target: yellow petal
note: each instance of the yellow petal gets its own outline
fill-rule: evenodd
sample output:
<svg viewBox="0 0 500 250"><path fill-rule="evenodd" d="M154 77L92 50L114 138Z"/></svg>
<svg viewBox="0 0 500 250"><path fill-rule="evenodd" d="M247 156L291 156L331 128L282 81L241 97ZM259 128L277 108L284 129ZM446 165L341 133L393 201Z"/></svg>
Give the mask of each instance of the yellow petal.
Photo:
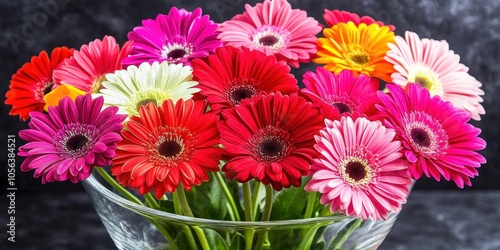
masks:
<svg viewBox="0 0 500 250"><path fill-rule="evenodd" d="M47 111L49 106L57 106L60 100L65 97L68 96L73 100L75 100L77 96L84 95L86 94L86 92L74 87L70 85L60 85L51 91L43 97L45 103L44 110Z"/></svg>

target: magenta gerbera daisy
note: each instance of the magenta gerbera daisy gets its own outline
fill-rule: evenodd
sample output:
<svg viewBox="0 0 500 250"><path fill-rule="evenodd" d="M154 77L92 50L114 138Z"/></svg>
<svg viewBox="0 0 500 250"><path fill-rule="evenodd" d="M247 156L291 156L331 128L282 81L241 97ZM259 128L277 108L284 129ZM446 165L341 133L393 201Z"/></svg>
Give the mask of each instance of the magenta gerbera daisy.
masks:
<svg viewBox="0 0 500 250"><path fill-rule="evenodd" d="M206 96L212 110L219 112L226 108L232 107L240 103L243 99L248 98L263 91L267 93L279 91L283 94L290 94L298 92L297 80L290 72L290 67L283 61L278 61L274 55L267 55L259 51L251 51L247 48L238 48L227 46L226 47L218 48L215 53L204 60L198 59L192 61L193 70L193 74L198 80L202 95Z"/></svg>
<svg viewBox="0 0 500 250"><path fill-rule="evenodd" d="M276 191L293 186L301 186L301 177L309 174L309 166L312 162L312 158L319 154L313 149L314 137L324 125L323 118L315 108L303 98L295 94L288 96L278 92L265 95L256 95L249 99L243 100L240 105L222 112L223 119L217 124L221 134L221 144L225 147L228 159L222 170L228 179L235 179L240 182L246 182L254 178L265 184L271 184Z"/></svg>
<svg viewBox="0 0 500 250"><path fill-rule="evenodd" d="M218 33L217 30L218 25L212 21L208 15L202 15L202 8L197 8L192 12L172 7L167 15L161 14L154 19L148 19L143 21L141 26L135 27L128 35L129 40L133 41L132 50L131 55L123 61L124 66L133 65L139 66L143 62L157 62L167 61L170 63L181 63L185 65L190 65L189 61L194 58L205 57L222 45L221 41L217 38Z"/></svg>
<svg viewBox="0 0 500 250"><path fill-rule="evenodd" d="M440 96L443 100L452 102L455 106L463 109L471 114L472 119L476 120L480 120L480 115L485 114L485 110L481 104L484 91L480 89L481 83L468 73L469 68L459 62L460 57L451 50L449 50L449 44L445 41L438 41L430 39L420 39L416 33L410 32L405 32L405 38L397 36L394 44L389 44L390 49L387 53L385 59L394 65L395 72L391 76L394 83L404 86L409 83L417 83L429 90L432 96L436 95Z"/></svg>
<svg viewBox="0 0 500 250"><path fill-rule="evenodd" d="M309 98L314 104L318 106L325 117L331 120L339 119L341 114L352 114L356 113L360 115L364 115L373 120L377 119L379 113L375 106L378 101L377 92L379 89L379 81L362 74L355 77L353 72L349 70L342 70L339 74L335 74L321 67L317 67L316 73L309 71L304 74L303 82L306 87L300 91Z"/></svg>
<svg viewBox="0 0 500 250"><path fill-rule="evenodd" d="M219 144L219 134L216 124L219 117L212 112L206 112L207 105L205 101L180 100L175 103L171 100L168 100L158 107L152 103L140 107L139 116L132 116L127 124L127 130L122 131L123 141L118 144L117 155L113 160L112 173L120 184L136 189L141 194L146 194L154 189L155 196L159 199L167 192L172 193L179 187L190 191L192 187L210 179L207 172L214 172L219 171L219 162L223 151Z"/></svg>
<svg viewBox="0 0 500 250"><path fill-rule="evenodd" d="M379 121L370 121L365 118L359 118L353 121L351 117L343 117L338 121L325 120L326 126L316 138L315 148L321 153L321 158L315 159L311 169L312 177L305 187L306 191L317 191L323 194L320 200L322 204L329 205L331 212L341 212L347 215L359 218L377 220L386 219L389 212L399 212L406 201L412 181L407 172L407 167L401 159L401 142L395 139L395 130L384 127Z"/></svg>
<svg viewBox="0 0 500 250"><path fill-rule="evenodd" d="M88 44L83 45L79 50L74 52L73 56L65 60L58 69L54 70L53 74L56 86L63 84L68 84L88 93L97 93L100 88L102 83L105 79L105 75L108 73L112 73L116 70L122 69L121 61L127 56L130 50L131 42L126 42L121 48L116 42L115 38L111 36L105 36L102 40L96 39Z"/></svg>
<svg viewBox="0 0 500 250"><path fill-rule="evenodd" d="M328 26L331 27L339 23L346 23L350 21L354 23L357 26L362 23L366 24L368 26L373 23L375 23L379 25L380 26L385 26L383 22L374 20L372 17L367 16L363 16L361 17L357 14L346 11L333 10L329 10L325 9L325 14L324 12L323 17ZM392 25L386 25L390 28L391 32L395 30L395 27Z"/></svg>
<svg viewBox="0 0 500 250"><path fill-rule="evenodd" d="M41 177L42 183L69 180L75 183L87 178L90 174L93 166L105 166L111 164L111 160L115 155L116 143L122 140L119 133L123 127L122 123L127 116L116 114L118 108L110 107L101 111L103 104L103 97L92 100L91 94L77 97L75 101L68 97L63 98L56 107L49 107L47 114L35 111L30 113L31 118L29 128L19 132L20 138L28 142L19 148L19 155L27 157L21 165L21 170L25 172L34 170L34 177Z"/></svg>
<svg viewBox="0 0 500 250"><path fill-rule="evenodd" d="M470 119L469 113L453 106L451 102L444 101L438 96L431 96L428 90L417 84L407 84L406 91L401 87L390 83L387 87L391 93L378 92L382 103L376 107L387 117L385 122L387 126L395 129L398 137L403 143L403 150L406 158L409 163L409 172L413 178L418 179L424 174L439 181L442 175L446 180L453 180L459 187L463 188L464 184L471 185L470 179L478 175L477 168L486 162L485 158L476 152L485 148L486 142L478 136L482 130L467 123Z"/></svg>
<svg viewBox="0 0 500 250"><path fill-rule="evenodd" d="M317 51L316 42L316 35L321 31L322 27L315 19L308 17L305 11L297 9L292 9L291 5L285 0L266 0L262 3L258 3L253 7L247 4L245 6L246 11L242 14L238 14L231 19L219 25L219 30L221 33L219 37L225 45L229 45L237 47L247 47L253 50L259 50L264 52L268 55L275 54L278 59L286 61L294 67L298 67L300 62L309 62L311 58Z"/></svg>

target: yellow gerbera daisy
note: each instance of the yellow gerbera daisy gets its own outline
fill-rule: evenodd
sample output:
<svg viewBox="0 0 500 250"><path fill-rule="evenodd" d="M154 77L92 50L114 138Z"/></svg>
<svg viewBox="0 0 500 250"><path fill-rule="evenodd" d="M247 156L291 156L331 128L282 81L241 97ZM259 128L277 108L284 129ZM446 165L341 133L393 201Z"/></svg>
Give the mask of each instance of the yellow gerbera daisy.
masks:
<svg viewBox="0 0 500 250"><path fill-rule="evenodd" d="M381 26L375 23L368 25L362 23L357 26L350 21L346 23L339 23L329 28L325 28L323 31L324 38L318 38L318 48L317 57L313 62L327 65L323 66L328 70L338 74L344 69L348 69L354 72L355 75L362 74L378 78L387 82L392 81L390 76L394 71L394 67L383 58L389 49L388 43L394 43L395 35L387 26Z"/></svg>

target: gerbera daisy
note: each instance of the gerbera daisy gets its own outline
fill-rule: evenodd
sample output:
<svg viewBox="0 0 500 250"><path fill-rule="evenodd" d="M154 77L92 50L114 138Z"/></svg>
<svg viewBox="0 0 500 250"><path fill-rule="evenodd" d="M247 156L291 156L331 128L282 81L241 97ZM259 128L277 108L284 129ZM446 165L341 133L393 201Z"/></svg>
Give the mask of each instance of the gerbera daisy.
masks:
<svg viewBox="0 0 500 250"><path fill-rule="evenodd" d="M219 26L220 35L218 36L225 45L229 45L237 47L247 47L253 50L259 50L264 52L268 55L275 54L278 59L286 61L293 67L298 67L300 62L309 62L311 58L317 51L316 44L316 35L321 31L322 27L315 19L308 17L305 11L297 9L292 9L290 4L285 0L265 0L263 3L259 3L252 7L248 4L244 5L246 10L243 14L239 14L235 16L230 20L226 21Z"/></svg>
<svg viewBox="0 0 500 250"><path fill-rule="evenodd" d="M192 61L193 70L193 74L198 80L202 95L207 96L207 100L214 111L219 112L223 109L239 104L241 100L248 98L263 91L268 92L274 92L278 90L284 94L298 93L297 81L290 72L290 67L283 61L278 62L274 55L266 56L263 52L257 51L251 51L247 48L236 48L229 46L221 48L217 49L214 55L210 55L207 59L203 60L197 59Z"/></svg>
<svg viewBox="0 0 500 250"><path fill-rule="evenodd" d="M386 60L394 65L395 72L391 76L394 83L404 86L409 83L417 83L429 90L432 96L436 95L440 96L443 100L452 102L455 106L463 109L471 114L472 119L476 120L480 120L480 115L485 114L484 107L480 104L483 100L480 96L485 94L480 88L482 84L472 76L468 74L468 68L459 62L460 57L451 50L449 50L449 44L445 41L439 41L428 39L420 39L417 34L410 32L405 32L405 39L400 36L396 37L396 44L389 44L390 49L387 53Z"/></svg>
<svg viewBox="0 0 500 250"><path fill-rule="evenodd" d="M58 69L54 70L54 78L56 82L56 85L64 84L68 84L89 93L95 93L100 89L102 81L104 80L105 74L112 73L116 70L122 69L121 61L128 55L131 47L131 42L126 42L123 46L121 50L114 37L110 36L105 36L102 41L97 39L87 45L83 45L79 51L75 51L74 55L70 58L64 61Z"/></svg>
<svg viewBox="0 0 500 250"><path fill-rule="evenodd" d="M256 95L249 99L243 100L240 105L222 112L223 119L217 124L221 134L221 144L225 147L228 159L222 170L229 179L235 178L240 182L246 182L254 178L265 184L271 184L276 191L293 186L301 186L301 177L309 174L309 166L312 162L312 158L319 154L313 149L314 137L324 125L323 118L315 108L303 98L295 94L288 96L278 92L265 95Z"/></svg>
<svg viewBox="0 0 500 250"><path fill-rule="evenodd" d="M65 59L71 56L74 50L66 47L58 47L53 49L49 59L49 57L46 51L42 51L38 56L33 56L30 62L24 64L13 76L9 86L10 90L6 92L6 97L5 104L13 106L9 113L11 115L19 115L21 119L25 121L29 118L29 112L34 111L42 111L45 104L43 97L51 91L54 84L53 76L53 72L60 64Z"/></svg>
<svg viewBox="0 0 500 250"><path fill-rule="evenodd" d="M119 133L123 127L122 123L126 116L116 114L117 108L112 107L102 110L103 98L92 99L91 94L77 97L75 101L68 97L63 98L56 107L50 107L47 114L35 111L30 113L31 119L28 129L20 131L19 136L28 143L19 148L19 155L27 158L21 163L21 170L25 172L34 170L34 178L41 177L42 183L69 180L74 183L86 179L90 174L93 166L105 166L111 164L111 159L115 156L116 143L122 140Z"/></svg>
<svg viewBox="0 0 500 250"><path fill-rule="evenodd" d="M331 212L341 212L347 215L359 218L376 220L387 219L389 212L399 212L406 201L412 181L406 170L406 165L401 159L401 142L395 139L395 130L386 128L379 121L370 121L365 118L359 118L353 121L351 117L342 117L340 121L325 120L326 126L316 138L315 148L323 155L315 160L311 168L312 177L305 187L306 191L317 191L322 193L320 201L323 205L329 204Z"/></svg>
<svg viewBox="0 0 500 250"><path fill-rule="evenodd" d="M149 104L140 108L140 116L133 116L127 124L127 130L122 131L123 141L118 145L117 155L113 160L113 164L111 168L112 173L120 184L136 189L141 194L145 194L154 189L155 196L159 199L167 192L174 192L179 185L189 191L193 185L200 185L203 181L207 181L209 177L207 171L214 172L219 171L219 162L223 150L218 146L219 140L219 134L216 124L219 117L212 112L205 113L207 105L205 101L179 100L176 104L171 100L167 100L160 106Z"/></svg>
<svg viewBox="0 0 500 250"><path fill-rule="evenodd" d="M446 180L453 180L461 189L466 184L471 185L470 178L478 175L477 168L486 162L485 158L476 152L485 148L486 142L478 136L482 130L467 123L470 119L470 115L464 110L454 107L451 102L444 101L438 96L431 96L428 90L417 84L410 84L406 86L406 91L398 85L389 84L387 87L391 94L379 92L379 97L382 103L376 107L386 116L386 125L396 130L397 136L403 143L403 149L405 156L409 163L409 172L413 178L418 179L424 174L439 181L442 175Z"/></svg>
<svg viewBox="0 0 500 250"><path fill-rule="evenodd" d="M120 70L116 71L112 74L107 74L106 79L102 84L103 88L95 96L104 96L104 106L117 106L119 109L117 113L131 115L138 115L139 108L144 105L151 102L156 105L161 105L166 99L171 99L175 102L180 99L190 99L194 93L199 92L199 88L193 88L199 83L192 80L192 68L188 66L177 65L166 62L159 63L155 61L152 65L146 62L142 64L138 67L134 66L130 66L125 70Z"/></svg>
<svg viewBox="0 0 500 250"><path fill-rule="evenodd" d="M394 33L386 26L381 26L375 23L368 25L364 23L357 25L350 21L346 23L339 23L330 28L325 28L323 31L324 38L319 38L317 44L319 48L317 54L318 57L313 60L315 63L326 64L324 67L328 70L338 74L341 70L346 69L353 71L356 75L363 74L381 79L387 82L391 80L390 76L394 71L392 64L386 61L384 57L389 49L389 44L394 42Z"/></svg>
<svg viewBox="0 0 500 250"><path fill-rule="evenodd" d="M128 38L133 42L131 55L123 61L123 65L139 65L143 62L147 62L151 63L156 61L160 62L165 61L172 63L181 63L185 65L190 65L189 61L194 58L205 57L223 44L217 37L218 34L217 29L218 25L212 21L208 15L202 15L202 8L196 8L193 12L189 12L184 9L179 9L172 7L167 15L160 14L154 19L143 20L142 26L136 27L132 31L128 33Z"/></svg>
<svg viewBox="0 0 500 250"><path fill-rule="evenodd" d="M328 26L331 27L339 23L346 23L350 21L352 21L357 27L360 23L364 23L369 26L370 24L375 23L379 25L380 26L384 26L384 22L374 20L372 17L366 16L359 17L357 14L346 11L333 10L329 10L325 9L325 14L324 12L323 17ZM387 25L391 31L395 31L395 27L392 25Z"/></svg>
<svg viewBox="0 0 500 250"><path fill-rule="evenodd" d="M321 67L317 67L316 73L309 71L304 74L303 80L305 88L300 91L314 102L313 103L318 106L325 117L332 120L340 118L340 115L344 113L351 114L356 113L370 117L374 120L379 113L375 106L378 101L377 92L379 89L379 81L371 78L365 75L354 76L353 72L349 70L343 70L338 74L334 74Z"/></svg>

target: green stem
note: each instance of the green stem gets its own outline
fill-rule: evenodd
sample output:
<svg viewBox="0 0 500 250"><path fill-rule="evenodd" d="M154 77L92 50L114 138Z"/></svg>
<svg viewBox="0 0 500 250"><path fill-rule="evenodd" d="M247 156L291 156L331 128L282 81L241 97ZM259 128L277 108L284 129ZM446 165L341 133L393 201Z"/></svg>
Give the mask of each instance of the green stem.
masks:
<svg viewBox="0 0 500 250"><path fill-rule="evenodd" d="M159 204L155 198L153 197L151 193L148 193L144 195L146 204L150 206L148 207L156 208L154 209L159 209Z"/></svg>
<svg viewBox="0 0 500 250"><path fill-rule="evenodd" d="M312 213L313 209L316 204L315 202L316 198L316 192L310 192L308 196L308 201L306 209L304 216L304 218L310 218L312 217Z"/></svg>
<svg viewBox="0 0 500 250"><path fill-rule="evenodd" d="M252 201L251 188L249 182L246 182L242 184L243 190L243 198L245 218L246 221L254 221L254 219L252 215ZM248 250L252 250L254 231L254 229L250 228L246 229L245 229L244 233L245 243L245 249Z"/></svg>
<svg viewBox="0 0 500 250"><path fill-rule="evenodd" d="M190 248L194 250L198 250L198 247L195 240L190 228L186 225L181 225L186 235ZM177 193L178 192L173 192L175 193L172 193L173 198L174 210L175 213L181 215L183 214L181 210L180 203Z"/></svg>
<svg viewBox="0 0 500 250"><path fill-rule="evenodd" d="M274 190L271 185L267 185L265 186L266 194L264 210L262 216L262 221L269 221L272 209L273 202L273 198ZM267 229L261 229L258 234L257 240L256 247L257 250L261 250L263 247L264 239L267 233Z"/></svg>
<svg viewBox="0 0 500 250"><path fill-rule="evenodd" d="M341 249L342 244L347 240L354 230L360 226L364 220L360 219L355 219L347 224L343 229L339 231L337 235L333 238L332 239L328 248L326 249L330 250L334 250Z"/></svg>
<svg viewBox="0 0 500 250"><path fill-rule="evenodd" d="M144 205L141 201L126 189L122 186L107 172L104 169L100 167L96 167L94 168L101 176L106 181L115 189L123 195L127 199L140 205ZM171 236L158 221L155 220L155 219L148 216L144 215L145 218L157 228L168 241L172 249L173 250L178 250L178 247L174 240Z"/></svg>
<svg viewBox="0 0 500 250"><path fill-rule="evenodd" d="M314 237L319 227L320 229L321 225L316 225L310 228L304 228L300 231L302 231L302 239L301 243L297 249L310 249L313 239L314 241Z"/></svg>
<svg viewBox="0 0 500 250"><path fill-rule="evenodd" d="M256 181L254 187L252 197L252 216L255 217L257 212L257 210L259 206L259 202L258 200L260 191L262 184L260 181Z"/></svg>
<svg viewBox="0 0 500 250"><path fill-rule="evenodd" d="M229 202L230 206L233 211L232 216L234 216L233 220L239 221L241 220L236 204L230 191L228 188L227 183L222 176L221 172L218 172L214 174L215 178L218 182L224 194Z"/></svg>
<svg viewBox="0 0 500 250"><path fill-rule="evenodd" d="M178 198L181 209L184 214L190 217L194 217L194 215L191 210L185 194L184 189L180 184L176 191L178 194ZM201 247L205 250L210 250L210 246L207 239L205 234L201 228L197 226L192 226L193 229L197 235L200 241Z"/></svg>

